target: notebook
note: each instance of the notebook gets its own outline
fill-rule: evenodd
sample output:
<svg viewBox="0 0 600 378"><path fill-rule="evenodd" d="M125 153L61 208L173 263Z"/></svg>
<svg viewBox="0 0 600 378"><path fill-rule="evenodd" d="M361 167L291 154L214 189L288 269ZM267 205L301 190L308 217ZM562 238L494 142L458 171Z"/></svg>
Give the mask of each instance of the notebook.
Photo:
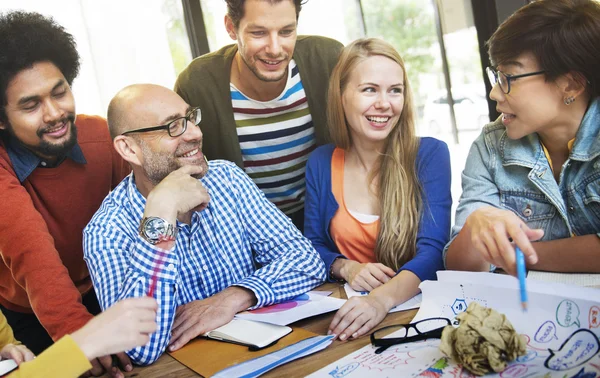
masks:
<svg viewBox="0 0 600 378"><path fill-rule="evenodd" d="M222 342L203 337L195 339L182 348L174 352L168 352L168 354L198 374L204 377L210 377L222 370L249 360L273 353L299 341L316 336L317 334L298 327L292 327L293 331L273 345L256 351L250 351L248 347L232 343Z"/></svg>
<svg viewBox="0 0 600 378"><path fill-rule="evenodd" d="M232 321L216 329L203 335L212 339L240 344L247 345L255 349L263 348L272 344L292 331L291 327L258 322L242 319L234 318Z"/></svg>
<svg viewBox="0 0 600 378"><path fill-rule="evenodd" d="M5 375L14 370L18 367L17 363L12 359L6 359L8 360L4 360L0 361L0 376L1 376Z"/></svg>

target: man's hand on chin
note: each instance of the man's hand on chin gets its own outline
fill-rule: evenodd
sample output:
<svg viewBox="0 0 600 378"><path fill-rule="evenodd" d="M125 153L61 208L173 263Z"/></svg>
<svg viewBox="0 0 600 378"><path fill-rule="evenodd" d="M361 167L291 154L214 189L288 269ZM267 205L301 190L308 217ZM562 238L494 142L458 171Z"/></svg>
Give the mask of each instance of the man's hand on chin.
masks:
<svg viewBox="0 0 600 378"><path fill-rule="evenodd" d="M230 322L236 313L246 309L255 304L257 300L253 292L242 287L232 286L206 299L194 301L178 307L171 333L172 333L170 344L168 348L169 351L174 351L179 349L185 345L192 339L200 335L202 335Z"/></svg>

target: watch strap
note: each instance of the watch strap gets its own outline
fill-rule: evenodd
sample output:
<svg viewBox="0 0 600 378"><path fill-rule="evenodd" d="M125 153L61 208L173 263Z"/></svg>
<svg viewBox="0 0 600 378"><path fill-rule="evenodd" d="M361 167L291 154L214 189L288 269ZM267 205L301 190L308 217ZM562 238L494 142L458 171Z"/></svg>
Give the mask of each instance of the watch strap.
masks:
<svg viewBox="0 0 600 378"><path fill-rule="evenodd" d="M177 227L171 223L160 217L151 216L149 217L144 217L140 223L139 230L140 236L150 243L154 245L166 241L174 241L177 233ZM160 232L155 235L149 235L146 228L149 223L154 222L162 223L164 231Z"/></svg>

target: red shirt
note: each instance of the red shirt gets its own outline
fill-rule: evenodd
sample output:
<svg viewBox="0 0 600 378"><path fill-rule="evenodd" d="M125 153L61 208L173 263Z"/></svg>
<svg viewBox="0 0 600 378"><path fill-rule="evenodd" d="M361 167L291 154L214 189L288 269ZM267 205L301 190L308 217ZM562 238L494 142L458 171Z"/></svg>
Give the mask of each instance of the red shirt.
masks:
<svg viewBox="0 0 600 378"><path fill-rule="evenodd" d="M82 231L99 207L105 197L130 171L129 167L114 150L106 121L100 117L80 115L76 118L78 142L87 164L80 164L68 158L55 168L36 168L21 184L14 170L5 145L0 138L0 187L2 210L0 214L0 303L10 310L22 312L34 312L51 337L55 340L82 327L92 316L81 303L81 294L88 292L92 286L88 270L83 258L82 241Z"/></svg>

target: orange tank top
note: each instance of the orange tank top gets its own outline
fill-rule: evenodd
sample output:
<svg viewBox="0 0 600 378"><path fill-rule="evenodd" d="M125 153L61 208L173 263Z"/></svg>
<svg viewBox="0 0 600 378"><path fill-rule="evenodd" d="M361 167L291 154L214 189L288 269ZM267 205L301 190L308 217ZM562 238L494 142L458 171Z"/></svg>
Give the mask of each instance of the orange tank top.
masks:
<svg viewBox="0 0 600 378"><path fill-rule="evenodd" d="M333 153L331 162L332 180L332 191L339 207L332 219L330 225L330 232L333 240L341 254L348 258L362 263L371 262L376 262L374 252L376 240L378 234L380 221L377 220L371 223L363 223L352 216L346 207L343 192L345 154L343 149L336 148Z"/></svg>

